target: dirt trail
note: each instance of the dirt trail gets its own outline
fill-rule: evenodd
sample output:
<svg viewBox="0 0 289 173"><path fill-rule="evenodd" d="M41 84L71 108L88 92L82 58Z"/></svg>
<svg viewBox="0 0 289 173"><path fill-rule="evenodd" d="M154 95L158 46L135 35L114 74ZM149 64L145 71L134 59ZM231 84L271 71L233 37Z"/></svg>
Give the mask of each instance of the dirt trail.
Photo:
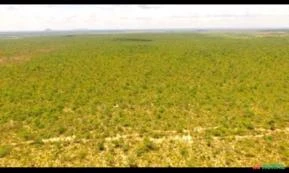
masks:
<svg viewBox="0 0 289 173"><path fill-rule="evenodd" d="M229 138L233 138L237 140L248 139L261 138L267 136L274 135L275 133L286 132L284 133L289 133L289 128L279 129L272 130L268 129L258 128L259 129L255 129L255 131L263 132L262 134L254 135L233 135L221 137L213 137L213 139L217 139L217 140Z"/></svg>
<svg viewBox="0 0 289 173"><path fill-rule="evenodd" d="M203 128L200 127L196 128L191 131L187 130L182 130L187 134L177 134L176 135L177 131L164 131L156 130L156 132L163 132L164 136L158 138L150 137L149 138L152 142L159 143L170 141L175 141L188 143L192 143L194 138L194 137L189 134L192 133L196 133L212 129L215 129L219 127L217 127ZM213 137L214 140L222 140L230 138L237 140L248 139L260 138L282 132L287 133L289 134L289 128L271 130L269 129L257 128L259 129L255 129L255 131L262 132L262 134L254 135L233 135L218 137ZM84 143L89 142L96 141L96 139L89 139L81 138L77 139L75 135L71 136L63 137L56 137L47 139L43 139L40 141L27 141L19 143L15 143L9 144L13 146L22 145L26 145L35 143L40 142L47 144L48 143L67 142L71 142ZM138 141L142 141L145 137L137 133L132 133L134 134L118 135L111 137L106 137L104 141L109 142L119 140L121 139Z"/></svg>

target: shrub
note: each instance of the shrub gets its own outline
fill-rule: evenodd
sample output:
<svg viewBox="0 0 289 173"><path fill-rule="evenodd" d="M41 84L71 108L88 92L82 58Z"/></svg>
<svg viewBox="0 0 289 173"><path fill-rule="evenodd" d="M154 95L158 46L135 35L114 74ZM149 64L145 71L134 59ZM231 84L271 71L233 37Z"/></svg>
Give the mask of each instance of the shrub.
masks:
<svg viewBox="0 0 289 173"><path fill-rule="evenodd" d="M137 150L137 155L139 156L143 155L143 154L151 151L156 150L158 149L156 145L150 140L148 139L150 138L145 137L147 138L144 138L143 142L139 148Z"/></svg>
<svg viewBox="0 0 289 173"><path fill-rule="evenodd" d="M11 151L11 147L6 145L7 146L0 146L0 158L2 158L8 155Z"/></svg>
<svg viewBox="0 0 289 173"><path fill-rule="evenodd" d="M97 148L100 152L101 151L105 150L105 144L104 146L105 142L106 141L102 140L97 143Z"/></svg>
<svg viewBox="0 0 289 173"><path fill-rule="evenodd" d="M189 154L188 150L186 149L188 148L183 147L180 149L180 153L183 157L187 157Z"/></svg>

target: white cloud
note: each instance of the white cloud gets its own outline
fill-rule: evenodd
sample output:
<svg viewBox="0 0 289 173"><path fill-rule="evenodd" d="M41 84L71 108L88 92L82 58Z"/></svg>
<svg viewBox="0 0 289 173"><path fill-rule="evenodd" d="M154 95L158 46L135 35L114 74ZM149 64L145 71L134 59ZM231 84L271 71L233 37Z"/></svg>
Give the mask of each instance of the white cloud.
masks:
<svg viewBox="0 0 289 173"><path fill-rule="evenodd" d="M42 30L46 28L61 30L84 28L91 29L138 29L161 28L211 28L215 27L236 28L276 27L289 27L289 5L2 5L0 8L0 30L4 31L11 30Z"/></svg>

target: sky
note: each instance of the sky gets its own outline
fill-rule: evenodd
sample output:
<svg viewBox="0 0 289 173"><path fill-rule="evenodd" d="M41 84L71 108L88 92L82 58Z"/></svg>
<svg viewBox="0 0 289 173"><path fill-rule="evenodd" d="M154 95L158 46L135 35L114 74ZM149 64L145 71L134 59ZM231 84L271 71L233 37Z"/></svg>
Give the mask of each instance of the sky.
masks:
<svg viewBox="0 0 289 173"><path fill-rule="evenodd" d="M184 29L221 28L231 29L236 28L244 29L251 28L289 28L289 5L0 5L0 31L42 31L48 28L55 30L99 29L167 29Z"/></svg>

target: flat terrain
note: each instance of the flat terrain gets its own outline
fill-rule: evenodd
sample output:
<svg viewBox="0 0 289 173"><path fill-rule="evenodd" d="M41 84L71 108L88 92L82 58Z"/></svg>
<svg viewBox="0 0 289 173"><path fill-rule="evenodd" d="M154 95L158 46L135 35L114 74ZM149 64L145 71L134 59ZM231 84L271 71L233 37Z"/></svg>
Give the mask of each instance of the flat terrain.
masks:
<svg viewBox="0 0 289 173"><path fill-rule="evenodd" d="M231 166L250 167L256 164L273 163L282 163L289 166L289 34L283 33L240 34L232 33L119 34L103 35L76 35L6 39L0 39L0 166L127 166L131 167L142 166Z"/></svg>

